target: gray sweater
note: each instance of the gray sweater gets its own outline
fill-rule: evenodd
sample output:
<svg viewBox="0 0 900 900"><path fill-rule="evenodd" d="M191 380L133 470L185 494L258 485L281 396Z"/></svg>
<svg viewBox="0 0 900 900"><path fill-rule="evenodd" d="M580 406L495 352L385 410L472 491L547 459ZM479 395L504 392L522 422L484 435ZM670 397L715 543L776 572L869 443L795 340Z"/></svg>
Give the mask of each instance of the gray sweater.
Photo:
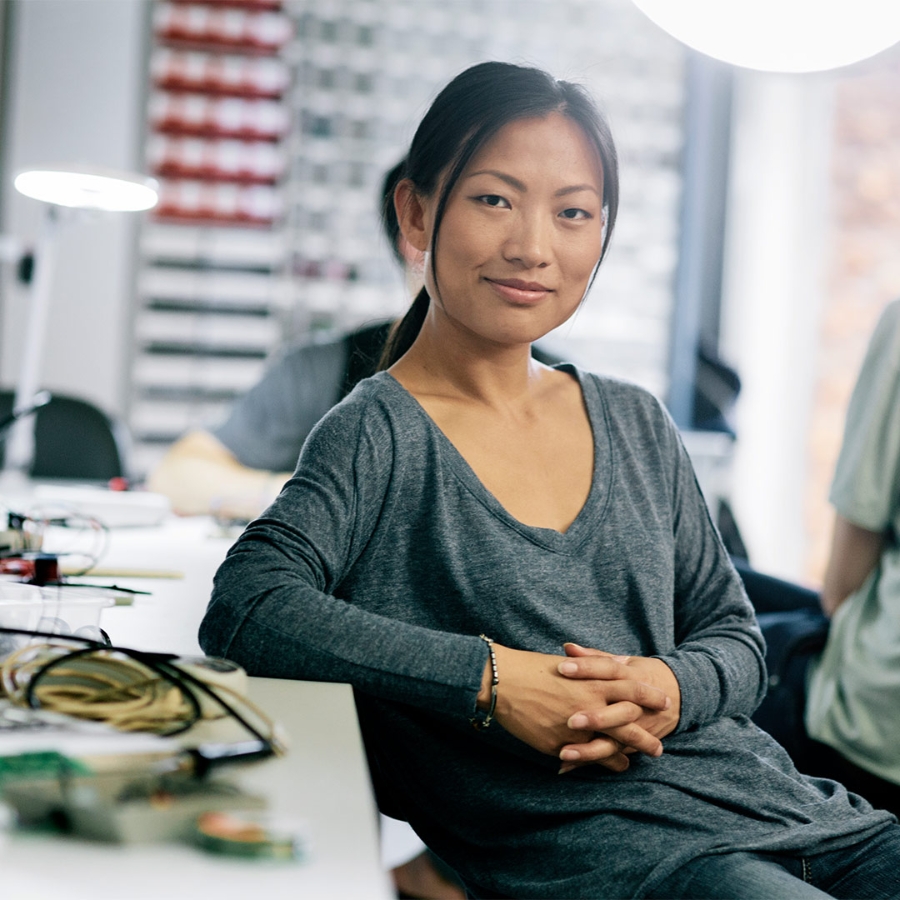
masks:
<svg viewBox="0 0 900 900"><path fill-rule="evenodd" d="M410 394L386 372L367 380L320 422L305 444L294 476L272 507L247 528L221 567L200 636L205 651L238 660L251 674L352 683L376 790L383 811L408 818L427 844L455 868L477 893L522 897L639 897L689 858L734 849L810 852L852 844L893 820L833 782L799 776L783 749L747 719L766 690L762 640L749 604L712 524L676 428L652 395L632 385L567 369L580 380L595 437L594 481L585 506L566 533L523 525L506 512ZM481 632L510 647L560 654L567 639L619 654L658 656L671 667L681 687L681 721L658 759L636 754L625 774L594 766L557 776L558 760L533 750L497 726L480 732L470 726L487 653Z"/></svg>

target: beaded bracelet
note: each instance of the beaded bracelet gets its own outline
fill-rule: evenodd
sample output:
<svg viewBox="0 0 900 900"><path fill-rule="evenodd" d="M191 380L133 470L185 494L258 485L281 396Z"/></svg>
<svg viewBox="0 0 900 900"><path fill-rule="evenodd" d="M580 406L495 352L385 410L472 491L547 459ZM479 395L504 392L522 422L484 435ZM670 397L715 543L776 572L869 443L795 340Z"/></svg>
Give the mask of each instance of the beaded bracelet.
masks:
<svg viewBox="0 0 900 900"><path fill-rule="evenodd" d="M476 730L484 730L488 728L492 721L495 711L497 699L497 687L499 683L498 671L495 652L493 647L494 641L482 633L478 636L487 644L490 660L492 674L490 706L486 712L479 710L471 720L471 723Z"/></svg>

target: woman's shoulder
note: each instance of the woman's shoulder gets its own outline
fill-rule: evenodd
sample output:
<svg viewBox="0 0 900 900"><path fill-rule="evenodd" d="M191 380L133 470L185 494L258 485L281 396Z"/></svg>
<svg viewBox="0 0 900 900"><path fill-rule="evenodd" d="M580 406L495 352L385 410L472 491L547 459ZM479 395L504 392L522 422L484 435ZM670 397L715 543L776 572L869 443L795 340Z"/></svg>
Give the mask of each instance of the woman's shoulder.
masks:
<svg viewBox="0 0 900 900"><path fill-rule="evenodd" d="M588 404L593 400L611 407L614 411L639 410L651 415L668 419L668 413L659 398L649 389L634 382L623 378L582 369L570 362L557 367L571 372L581 382Z"/></svg>
<svg viewBox="0 0 900 900"><path fill-rule="evenodd" d="M648 388L623 378L591 372L572 367L572 371L581 382L585 403L596 426L603 429L620 449L626 446L640 448L640 454L648 453L647 459L677 458L680 454L678 430L661 400Z"/></svg>
<svg viewBox="0 0 900 900"><path fill-rule="evenodd" d="M415 419L415 411L408 395L395 379L386 372L380 372L360 381L347 396L329 410L313 429L307 442L321 450L324 444L347 451L355 450L361 441L378 446L392 441L394 434L408 430Z"/></svg>

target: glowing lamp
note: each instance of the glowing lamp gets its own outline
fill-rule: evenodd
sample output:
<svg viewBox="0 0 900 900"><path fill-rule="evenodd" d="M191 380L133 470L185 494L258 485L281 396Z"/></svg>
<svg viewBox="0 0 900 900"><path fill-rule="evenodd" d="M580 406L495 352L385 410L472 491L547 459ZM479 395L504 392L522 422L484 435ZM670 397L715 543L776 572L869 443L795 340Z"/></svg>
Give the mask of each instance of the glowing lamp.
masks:
<svg viewBox="0 0 900 900"><path fill-rule="evenodd" d="M70 165L54 165L22 171L14 180L15 189L22 194L47 204L35 260L36 269L32 286L30 308L14 402L13 411L23 413L13 425L6 444L4 471L22 476L29 470L34 450L34 424L25 414L33 402L38 391L45 333L48 322L52 277L55 262L57 231L60 208L113 212L138 212L152 208L158 201L158 186L155 180L141 175L90 166Z"/></svg>
<svg viewBox="0 0 900 900"><path fill-rule="evenodd" d="M794 73L821 71L845 66L873 56L900 41L900 3L892 0L718 0L633 0L636 6L661 28L686 45L713 58L747 68L773 72Z"/></svg>

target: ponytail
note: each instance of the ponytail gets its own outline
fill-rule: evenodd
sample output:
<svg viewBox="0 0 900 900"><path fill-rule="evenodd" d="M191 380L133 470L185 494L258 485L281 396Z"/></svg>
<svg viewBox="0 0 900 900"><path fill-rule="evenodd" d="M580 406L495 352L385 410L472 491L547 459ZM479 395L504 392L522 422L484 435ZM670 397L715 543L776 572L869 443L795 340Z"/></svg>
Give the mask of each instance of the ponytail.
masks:
<svg viewBox="0 0 900 900"><path fill-rule="evenodd" d="M378 364L377 370L382 371L386 370L401 358L410 348L419 334L429 309L430 299L427 291L424 286L416 296L412 304L402 319L395 323L388 336Z"/></svg>

